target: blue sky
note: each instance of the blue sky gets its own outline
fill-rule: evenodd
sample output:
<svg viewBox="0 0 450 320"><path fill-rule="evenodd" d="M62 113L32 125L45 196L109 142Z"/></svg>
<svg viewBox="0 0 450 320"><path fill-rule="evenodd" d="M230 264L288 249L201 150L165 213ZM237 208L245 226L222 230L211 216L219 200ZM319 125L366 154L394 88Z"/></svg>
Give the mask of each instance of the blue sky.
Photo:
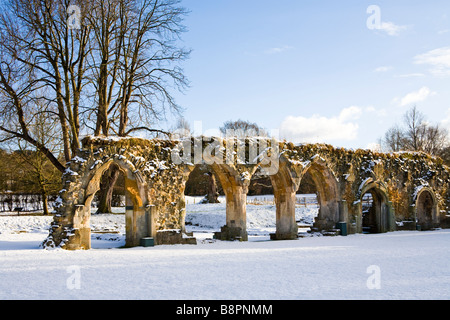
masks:
<svg viewBox="0 0 450 320"><path fill-rule="evenodd" d="M242 119L257 123L268 130L280 130L280 137L296 142L324 142L348 148L366 148L374 143L394 124L401 122L403 114L414 104L426 115L429 121L450 128L450 2L446 0L415 1L407 0L376 1L248 0L183 0L181 4L191 11L185 22L189 30L183 37L184 45L193 49L190 59L182 65L192 86L183 94L176 94L177 102L185 109L183 116L193 126L195 121L202 121L202 131L219 128L224 121ZM370 5L376 5L379 11L367 11Z"/></svg>

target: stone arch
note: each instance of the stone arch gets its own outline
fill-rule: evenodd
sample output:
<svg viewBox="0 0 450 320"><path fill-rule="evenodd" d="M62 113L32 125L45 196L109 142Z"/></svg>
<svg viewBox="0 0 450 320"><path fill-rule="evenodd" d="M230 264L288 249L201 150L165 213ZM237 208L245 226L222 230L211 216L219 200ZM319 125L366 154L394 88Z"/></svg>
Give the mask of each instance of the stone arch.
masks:
<svg viewBox="0 0 450 320"><path fill-rule="evenodd" d="M124 175L126 195L126 245L131 247L138 246L142 238L156 235L151 213L151 207L147 205L147 195L145 181L141 174L125 156L116 154L112 156L103 154L103 158L92 156L87 160L77 157L69 163L63 178L64 188L61 192L49 236L44 243L44 247L54 247L58 246L70 250L87 250L91 248L91 230L90 226L91 208L91 203L95 195L100 189L100 181L103 174L114 164Z"/></svg>
<svg viewBox="0 0 450 320"><path fill-rule="evenodd" d="M307 173L309 173L316 186L318 202L320 207L318 216L315 221L314 226L320 230L328 230L336 228L337 223L346 218L344 217L340 217L340 206L339 204L341 200L338 181L334 173L327 165L326 161L322 159L316 158L305 167L302 173L302 177Z"/></svg>
<svg viewBox="0 0 450 320"><path fill-rule="evenodd" d="M221 229L221 237L230 240L238 238L244 241L248 241L247 226L246 208L248 188L250 182L250 176L245 174L240 173L238 169L233 167L233 166L221 164L222 165L214 164L213 163L212 168L216 174L221 184L225 194L226 200L226 226Z"/></svg>
<svg viewBox="0 0 450 320"><path fill-rule="evenodd" d="M359 209L360 225L358 229L362 232L366 231L368 233L384 233L390 231L394 231L392 222L393 212L392 206L390 203L387 188L383 182L368 178L360 189L358 202L359 204ZM371 193L373 201L372 205L367 215L363 214L363 207L362 205L364 194Z"/></svg>
<svg viewBox="0 0 450 320"><path fill-rule="evenodd" d="M153 222L150 215L145 206L147 204L146 187L144 181L131 163L125 161L114 159L110 159L97 168L90 174L90 178L84 187L85 193L83 206L85 211L85 220L89 222L91 211L91 203L95 195L100 189L100 181L103 174L112 166L116 166L123 175L125 179L125 186L126 209L125 216L126 238L126 247L132 247L140 245L140 239L151 236L156 236L152 229ZM87 223L85 227L91 229Z"/></svg>
<svg viewBox="0 0 450 320"><path fill-rule="evenodd" d="M259 169L264 169L264 175L270 176L275 198L277 226L276 239L297 239L298 228L295 219L295 208L296 192L305 173L311 173L319 190L322 212L316 222L317 226L324 225L328 229L337 221L348 222L351 233L362 232L362 196L369 191L375 200L374 218L376 232L395 231L395 212L399 220L413 216L419 218L423 215L429 218L431 209L432 224L445 223L445 217L439 217L438 203L443 206L448 193L448 169L428 156L419 154L378 154L361 150L353 151L338 149L325 145L301 146L269 139L258 141L258 148L254 147L254 138L239 142L234 139L218 139L209 145L207 139L192 139L185 144L191 150L177 150L177 141L161 140L121 139L98 137L83 138L83 149L77 150L77 156L70 162L63 176L63 188L56 202L54 221L44 246L68 249L90 249L89 209L92 198L99 188L97 183L103 172L112 165L117 165L126 178L128 196L129 200L127 213L133 227L129 234L134 236L129 241L130 245L137 245L141 236L156 235L155 230L168 231L183 228L185 205L182 198L184 173L189 165L198 161L215 161L214 169L227 195L227 224L222 231L226 240L237 238L246 239L246 197L251 176ZM415 181L421 181L428 186L415 189L415 196L411 196L410 188ZM347 206L345 200L357 200ZM388 197L394 201L396 213ZM166 242L158 242L156 236L154 244L162 244Z"/></svg>
<svg viewBox="0 0 450 320"><path fill-rule="evenodd" d="M438 213L439 211L438 206L438 202L434 192L431 188L427 187L422 187L417 193L415 197L415 209L416 223L420 228L420 230L429 230L435 227L435 225L439 223L438 220L439 218Z"/></svg>
<svg viewBox="0 0 450 320"><path fill-rule="evenodd" d="M247 228L246 207L248 188L250 181L250 174L244 171L244 174L239 171L239 169L231 165L225 164L218 164L214 163L209 166L218 179L225 194L226 200L226 224L217 235L222 240L231 240L240 239L243 241L248 241ZM186 183L195 167L193 164L187 167L185 173L184 184ZM183 218L183 225L182 227L185 231L185 222Z"/></svg>

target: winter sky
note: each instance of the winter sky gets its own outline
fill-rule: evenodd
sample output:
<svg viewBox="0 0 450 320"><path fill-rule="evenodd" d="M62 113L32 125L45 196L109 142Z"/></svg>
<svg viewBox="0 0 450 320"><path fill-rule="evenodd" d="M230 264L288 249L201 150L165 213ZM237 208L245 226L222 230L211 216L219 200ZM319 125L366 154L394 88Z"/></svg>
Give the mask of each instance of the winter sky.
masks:
<svg viewBox="0 0 450 320"><path fill-rule="evenodd" d="M224 121L242 119L257 123L268 130L279 130L280 137L295 142L323 142L348 148L368 148L378 141L391 126L402 121L402 115L414 104L425 114L430 123L438 123L450 129L450 2L446 0L370 0L321 1L313 0L212 0L183 0L181 4L191 11L185 22L189 30L183 37L185 46L193 49L190 59L182 64L192 86L183 94L176 94L177 102L185 108L184 117L193 126L195 121L201 121L203 133L220 127Z"/></svg>

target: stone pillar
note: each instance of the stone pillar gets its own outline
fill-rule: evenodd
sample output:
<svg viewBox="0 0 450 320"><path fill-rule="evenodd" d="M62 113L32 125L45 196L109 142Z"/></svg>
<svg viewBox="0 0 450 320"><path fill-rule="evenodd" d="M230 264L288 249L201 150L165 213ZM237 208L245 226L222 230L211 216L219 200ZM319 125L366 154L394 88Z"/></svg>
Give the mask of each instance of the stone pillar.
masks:
<svg viewBox="0 0 450 320"><path fill-rule="evenodd" d="M292 240L298 238L298 226L296 222L295 215L296 192L289 190L283 190L280 192L275 192L276 212L276 229L275 240Z"/></svg>
<svg viewBox="0 0 450 320"><path fill-rule="evenodd" d="M140 240L143 238L149 237L149 216L148 211L145 207L126 206L126 247L136 247L140 245Z"/></svg>
<svg viewBox="0 0 450 320"><path fill-rule="evenodd" d="M387 231L389 232L396 231L396 224L395 211L394 206L392 201L388 201L386 208L387 210Z"/></svg>
<svg viewBox="0 0 450 320"><path fill-rule="evenodd" d="M145 213L147 232L147 237L151 237L155 238L156 236L156 224L154 218L155 220L156 212L156 206L152 205L148 205L145 209Z"/></svg>
<svg viewBox="0 0 450 320"><path fill-rule="evenodd" d="M340 201L339 202L339 222L342 222L349 223L348 214L348 207L347 202L346 200L342 200Z"/></svg>
<svg viewBox="0 0 450 320"><path fill-rule="evenodd" d="M136 247L140 245L140 240L149 236L148 231L149 231L148 224L148 214L143 202L143 191L138 186L136 181L125 176L126 204L126 212L125 216L126 222L126 247Z"/></svg>
<svg viewBox="0 0 450 320"><path fill-rule="evenodd" d="M87 208L83 205L76 205L74 209L73 222L73 226L71 234L68 237L69 240L66 244L65 248L69 250L87 250L91 249L91 240L90 217L90 208Z"/></svg>
<svg viewBox="0 0 450 320"><path fill-rule="evenodd" d="M91 248L91 232L90 228L82 228L78 229L74 229L72 234L68 235L69 240L64 247L64 249L69 250L90 250Z"/></svg>
<svg viewBox="0 0 450 320"><path fill-rule="evenodd" d="M242 241L248 241L248 236L246 228L246 207L248 187L236 187L230 190L227 190L226 195L226 226L222 227L219 238L225 241L233 241L239 239Z"/></svg>
<svg viewBox="0 0 450 320"><path fill-rule="evenodd" d="M134 206L127 203L125 215L125 219L126 237L126 245L127 247L131 247L135 246L135 240L134 236L135 232L134 223Z"/></svg>

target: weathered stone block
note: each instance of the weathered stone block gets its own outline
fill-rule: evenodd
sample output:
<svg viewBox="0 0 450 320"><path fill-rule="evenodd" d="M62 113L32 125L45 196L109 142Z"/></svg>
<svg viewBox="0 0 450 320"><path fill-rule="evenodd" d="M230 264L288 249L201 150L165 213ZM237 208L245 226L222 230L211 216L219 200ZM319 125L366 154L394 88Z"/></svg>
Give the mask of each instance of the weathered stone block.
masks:
<svg viewBox="0 0 450 320"><path fill-rule="evenodd" d="M187 244L196 245L197 243L196 238L187 235L182 233L181 230L164 230L162 231L158 231L156 235L155 242L156 245L168 245Z"/></svg>
<svg viewBox="0 0 450 320"><path fill-rule="evenodd" d="M224 226L221 228L221 232L216 232L215 235L215 239L223 241L237 241L235 240L244 241L248 241L248 235L246 231L239 227L232 227Z"/></svg>

